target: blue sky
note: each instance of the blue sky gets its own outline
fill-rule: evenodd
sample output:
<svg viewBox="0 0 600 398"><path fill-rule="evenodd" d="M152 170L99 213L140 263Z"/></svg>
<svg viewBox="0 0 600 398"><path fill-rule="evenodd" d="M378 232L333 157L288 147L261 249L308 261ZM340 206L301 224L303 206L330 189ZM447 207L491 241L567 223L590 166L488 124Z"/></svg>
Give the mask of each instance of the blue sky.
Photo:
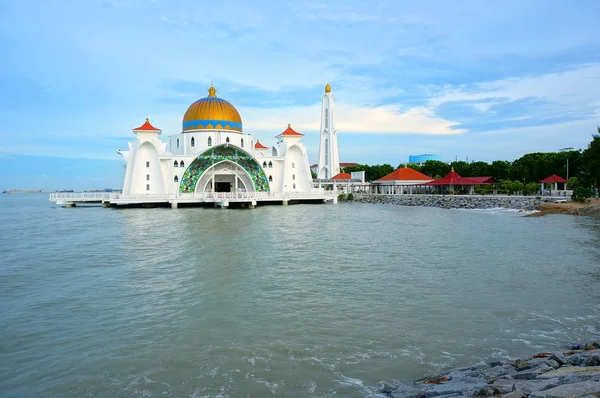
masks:
<svg viewBox="0 0 600 398"><path fill-rule="evenodd" d="M600 2L596 0L460 1L298 1L100 0L77 1L0 0L0 139L0 189L67 189L120 188L124 164L115 152L133 138L131 130L148 118L167 135L180 132L182 115L190 104L205 95L212 79L218 91L217 95L237 106L246 130L268 145L289 123L304 135L311 163L317 159L320 100L325 83L330 83L335 96L341 162L401 164L412 154L435 153L447 160L512 160L530 151L554 151L564 147L584 148L600 123Z"/></svg>

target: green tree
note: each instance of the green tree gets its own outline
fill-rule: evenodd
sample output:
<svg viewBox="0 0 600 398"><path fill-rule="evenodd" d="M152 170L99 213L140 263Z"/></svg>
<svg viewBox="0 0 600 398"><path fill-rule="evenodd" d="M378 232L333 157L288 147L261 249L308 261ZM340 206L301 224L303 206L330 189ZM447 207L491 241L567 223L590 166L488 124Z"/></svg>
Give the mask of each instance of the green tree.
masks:
<svg viewBox="0 0 600 398"><path fill-rule="evenodd" d="M436 175L444 176L448 174L451 170L451 166L446 163L440 161L434 160L427 160L421 167L420 172L428 176L438 176Z"/></svg>
<svg viewBox="0 0 600 398"><path fill-rule="evenodd" d="M580 202L584 202L587 198L591 198L594 194L593 190L589 188L580 186L574 189L571 198L575 201Z"/></svg>
<svg viewBox="0 0 600 398"><path fill-rule="evenodd" d="M464 161L456 161L451 163L451 167L453 167L455 171L455 172L464 177L470 177L471 175L470 168L470 164Z"/></svg>
<svg viewBox="0 0 600 398"><path fill-rule="evenodd" d="M527 195L532 195L537 193L541 189L541 185L537 183L531 182L526 184L525 185L523 189L523 194L529 196Z"/></svg>
<svg viewBox="0 0 600 398"><path fill-rule="evenodd" d="M600 187L600 127L598 127L598 134L594 134L591 141L588 145L587 149L583 151L582 155L583 171L583 184L586 186Z"/></svg>
<svg viewBox="0 0 600 398"><path fill-rule="evenodd" d="M490 174L495 180L500 181L510 178L511 166L511 162L507 161L502 161L498 160L492 162L489 169Z"/></svg>
<svg viewBox="0 0 600 398"><path fill-rule="evenodd" d="M509 179L505 179L499 184L500 190L504 193L511 194L512 192L512 184L513 182Z"/></svg>
<svg viewBox="0 0 600 398"><path fill-rule="evenodd" d="M572 177L570 177L567 183L567 188L569 189L573 189L577 188L580 184L580 182L578 178L574 176Z"/></svg>
<svg viewBox="0 0 600 398"><path fill-rule="evenodd" d="M491 170L490 172L491 167L488 163L481 161L476 161L478 162L473 162L469 164L470 172L469 170L470 174L471 177L480 176L490 176L491 174Z"/></svg>
<svg viewBox="0 0 600 398"><path fill-rule="evenodd" d="M521 181L516 180L512 182L511 186L510 190L511 188L512 193L517 193L522 192L525 186Z"/></svg>
<svg viewBox="0 0 600 398"><path fill-rule="evenodd" d="M384 164L382 165L360 165L348 167L344 168L344 172L349 173L355 171L365 171L365 181L374 181L381 178L386 175L394 171L394 167L388 164Z"/></svg>

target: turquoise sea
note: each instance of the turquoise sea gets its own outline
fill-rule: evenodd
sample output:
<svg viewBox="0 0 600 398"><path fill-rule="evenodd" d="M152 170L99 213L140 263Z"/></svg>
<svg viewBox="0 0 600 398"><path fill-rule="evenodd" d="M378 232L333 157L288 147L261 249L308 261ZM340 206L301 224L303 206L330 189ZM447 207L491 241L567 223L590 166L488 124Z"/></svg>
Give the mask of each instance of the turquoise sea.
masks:
<svg viewBox="0 0 600 398"><path fill-rule="evenodd" d="M564 346L568 341L597 338L600 333L600 218L567 216L523 217L519 212L457 210L360 204L273 206L233 210L199 208L114 210L96 207L60 208L47 201L47 195L0 195L0 397L375 397L379 381L393 379L408 381L446 369L495 358L515 357Z"/></svg>

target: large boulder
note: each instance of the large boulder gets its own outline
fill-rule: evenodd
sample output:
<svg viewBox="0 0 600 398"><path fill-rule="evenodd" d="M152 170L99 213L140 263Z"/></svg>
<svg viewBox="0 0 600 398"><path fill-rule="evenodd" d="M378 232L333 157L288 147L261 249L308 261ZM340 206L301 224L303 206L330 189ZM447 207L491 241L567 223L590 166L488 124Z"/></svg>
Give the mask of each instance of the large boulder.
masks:
<svg viewBox="0 0 600 398"><path fill-rule="evenodd" d="M587 395L593 395L600 394L600 382L596 381L584 381L579 383L564 384L547 390L534 392L529 395L529 398L562 398L579 397Z"/></svg>

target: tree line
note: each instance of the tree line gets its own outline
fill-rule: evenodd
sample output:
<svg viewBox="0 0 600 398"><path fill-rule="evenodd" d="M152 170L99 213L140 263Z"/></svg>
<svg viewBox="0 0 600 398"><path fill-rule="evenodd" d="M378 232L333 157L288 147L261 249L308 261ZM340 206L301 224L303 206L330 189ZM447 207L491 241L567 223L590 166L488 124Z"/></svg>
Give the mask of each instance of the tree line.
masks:
<svg viewBox="0 0 600 398"><path fill-rule="evenodd" d="M427 161L421 165L401 163L398 168L408 166L424 174L436 179L443 177L450 172L452 168L460 175L464 177L489 176L500 182L509 180L521 182L525 185L529 183L536 183L552 174L556 174L565 178L568 176L573 185L579 185L592 188L600 187L600 127L598 127L598 134L592 134L592 140L585 150L577 150L561 152L539 152L527 154L513 161L497 160L490 163L479 161L470 162L456 161L449 163L432 160ZM365 179L370 182L381 178L395 170L390 164L370 165L365 164L343 168L344 172L365 171Z"/></svg>

